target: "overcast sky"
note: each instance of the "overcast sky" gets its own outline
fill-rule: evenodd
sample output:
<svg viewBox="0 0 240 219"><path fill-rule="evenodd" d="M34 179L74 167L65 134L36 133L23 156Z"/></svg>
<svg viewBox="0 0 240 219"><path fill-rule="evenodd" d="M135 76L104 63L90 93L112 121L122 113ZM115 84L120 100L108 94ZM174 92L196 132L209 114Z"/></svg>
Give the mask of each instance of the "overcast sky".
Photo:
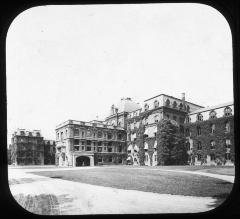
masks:
<svg viewBox="0 0 240 219"><path fill-rule="evenodd" d="M204 106L209 106L226 102L233 100L232 46L231 33L229 25L221 13L209 6L198 4L138 4L133 5L107 5L49 6L34 7L23 12L15 18L8 31L6 52L7 72L7 105L8 141L13 131L18 128L24 128L28 130L40 129L44 137L48 139L55 139L55 126L69 119L88 121L98 118L103 120L110 110L111 105L118 102L122 97L131 97L137 102L142 102L146 99L163 93L180 98L182 92L186 92L186 100Z"/></svg>

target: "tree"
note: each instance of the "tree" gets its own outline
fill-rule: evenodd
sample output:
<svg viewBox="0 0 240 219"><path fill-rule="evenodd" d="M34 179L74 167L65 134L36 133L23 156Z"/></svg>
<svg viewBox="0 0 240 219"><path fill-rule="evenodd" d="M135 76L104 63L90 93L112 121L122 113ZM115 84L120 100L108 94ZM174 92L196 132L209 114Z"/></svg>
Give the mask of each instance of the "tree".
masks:
<svg viewBox="0 0 240 219"><path fill-rule="evenodd" d="M188 157L186 143L185 145L185 140L184 136L180 131L179 125L175 122L176 121L163 119L158 124L157 139L158 145L157 149L158 157L158 165L182 165L187 164Z"/></svg>

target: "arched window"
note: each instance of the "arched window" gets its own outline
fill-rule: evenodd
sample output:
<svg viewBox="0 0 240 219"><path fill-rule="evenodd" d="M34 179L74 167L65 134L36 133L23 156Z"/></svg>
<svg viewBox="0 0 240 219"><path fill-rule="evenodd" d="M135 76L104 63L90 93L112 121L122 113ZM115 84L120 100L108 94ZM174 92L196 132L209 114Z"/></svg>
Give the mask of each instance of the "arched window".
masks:
<svg viewBox="0 0 240 219"><path fill-rule="evenodd" d="M203 121L203 117L201 113L197 114L197 121Z"/></svg>
<svg viewBox="0 0 240 219"><path fill-rule="evenodd" d="M226 132L230 132L230 122L228 121L226 122L225 123L225 130Z"/></svg>
<svg viewBox="0 0 240 219"><path fill-rule="evenodd" d="M170 100L168 98L165 103L165 106L169 107L170 105Z"/></svg>
<svg viewBox="0 0 240 219"><path fill-rule="evenodd" d="M159 106L159 102L160 101L156 100L154 102L154 108L160 107Z"/></svg>
<svg viewBox="0 0 240 219"><path fill-rule="evenodd" d="M173 108L176 108L177 106L177 102L175 100L172 105Z"/></svg>
<svg viewBox="0 0 240 219"><path fill-rule="evenodd" d="M198 136L201 135L201 128L199 127L197 127L197 134Z"/></svg>
<svg viewBox="0 0 240 219"><path fill-rule="evenodd" d="M211 140L210 143L210 149L215 149L215 141Z"/></svg>
<svg viewBox="0 0 240 219"><path fill-rule="evenodd" d="M216 113L213 109L211 112L210 110L209 117L210 119L214 119L217 118Z"/></svg>
<svg viewBox="0 0 240 219"><path fill-rule="evenodd" d="M210 127L211 131L210 131L212 135L215 131L215 124L211 124Z"/></svg>
<svg viewBox="0 0 240 219"><path fill-rule="evenodd" d="M145 111L147 111L149 109L149 105L146 103L144 106Z"/></svg>
<svg viewBox="0 0 240 219"><path fill-rule="evenodd" d="M183 108L183 104L181 102L179 105L179 109L182 110Z"/></svg>
<svg viewBox="0 0 240 219"><path fill-rule="evenodd" d="M232 109L230 107L226 107L224 110L224 116L231 116L232 114Z"/></svg>

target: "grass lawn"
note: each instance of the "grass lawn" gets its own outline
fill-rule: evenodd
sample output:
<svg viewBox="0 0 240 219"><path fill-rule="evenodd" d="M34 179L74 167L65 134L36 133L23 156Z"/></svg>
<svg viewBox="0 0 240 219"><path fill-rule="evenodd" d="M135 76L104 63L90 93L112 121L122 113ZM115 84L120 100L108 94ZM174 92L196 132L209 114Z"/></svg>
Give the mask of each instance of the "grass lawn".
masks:
<svg viewBox="0 0 240 219"><path fill-rule="evenodd" d="M202 170L213 169L220 170L220 168L200 167L195 166L175 167L145 167L111 166L101 167L90 169L84 169L79 166L79 170L60 170L54 171L32 172L32 173L53 178L57 178L90 184L130 190L135 190L165 194L208 197L210 196L220 198L226 198L231 191L233 184L229 182L221 181L223 180L203 176L185 173L170 172L162 171L162 169L167 169L190 170L189 168L196 171Z"/></svg>

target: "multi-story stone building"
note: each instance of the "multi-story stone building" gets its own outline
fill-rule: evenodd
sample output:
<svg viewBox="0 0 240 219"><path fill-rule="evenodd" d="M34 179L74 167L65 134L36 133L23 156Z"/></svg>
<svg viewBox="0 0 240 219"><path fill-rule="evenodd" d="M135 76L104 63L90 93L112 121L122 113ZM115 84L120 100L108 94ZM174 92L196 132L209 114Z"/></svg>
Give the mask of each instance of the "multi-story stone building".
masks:
<svg viewBox="0 0 240 219"><path fill-rule="evenodd" d="M69 120L61 124L56 127L56 164L59 166L89 166L108 164L123 164L126 159L126 134L125 130L121 127L114 126L105 124L102 122L96 121L86 122L71 120Z"/></svg>
<svg viewBox="0 0 240 219"><path fill-rule="evenodd" d="M153 97L144 101L144 105L143 109L139 109L131 112L128 114L127 139L128 149L127 147L128 155L127 161L134 165L139 165L143 164L149 166L153 166L157 165L157 124L160 120L165 119L170 119L174 121L179 125L183 133L184 131L184 123L186 115L196 110L203 108L203 107L185 100L185 95L183 92L182 96L182 100L177 98L163 94ZM144 161L141 162L140 156L142 153L144 156Z"/></svg>
<svg viewBox="0 0 240 219"><path fill-rule="evenodd" d="M142 107L137 103L133 102L130 98L122 98L119 103L111 107L110 113L104 121L97 121L85 122L70 120L57 126L56 131L57 136L56 153L56 163L60 166L73 166L111 164L126 164L154 166L159 165L158 161L158 138L161 133L157 131L157 124L163 119L168 119L179 126L180 131L186 138L186 144L188 148L189 160L189 164L200 165L198 164L215 165L225 158L224 164L233 164L234 150L233 119L233 103L224 104L214 107L209 107L205 108L199 105L185 100L184 92L181 99L164 94L159 95L148 99L143 102ZM210 132L210 128L216 130Z"/></svg>
<svg viewBox="0 0 240 219"><path fill-rule="evenodd" d="M20 165L38 165L51 164L49 163L48 162L48 158L52 156L53 156L54 152L52 154L49 152L54 151L54 145L56 144L52 140L49 146L49 141L45 142L40 130L27 131L24 129L18 129L12 134L11 143L9 147L10 153L11 164ZM50 163L53 164L55 163Z"/></svg>
<svg viewBox="0 0 240 219"><path fill-rule="evenodd" d="M221 104L216 106L203 108L192 112L186 117L185 128L185 134L188 141L188 145L190 152L190 164L201 165L215 165L219 164L232 165L234 164L234 107L233 102L227 102L229 103Z"/></svg>

